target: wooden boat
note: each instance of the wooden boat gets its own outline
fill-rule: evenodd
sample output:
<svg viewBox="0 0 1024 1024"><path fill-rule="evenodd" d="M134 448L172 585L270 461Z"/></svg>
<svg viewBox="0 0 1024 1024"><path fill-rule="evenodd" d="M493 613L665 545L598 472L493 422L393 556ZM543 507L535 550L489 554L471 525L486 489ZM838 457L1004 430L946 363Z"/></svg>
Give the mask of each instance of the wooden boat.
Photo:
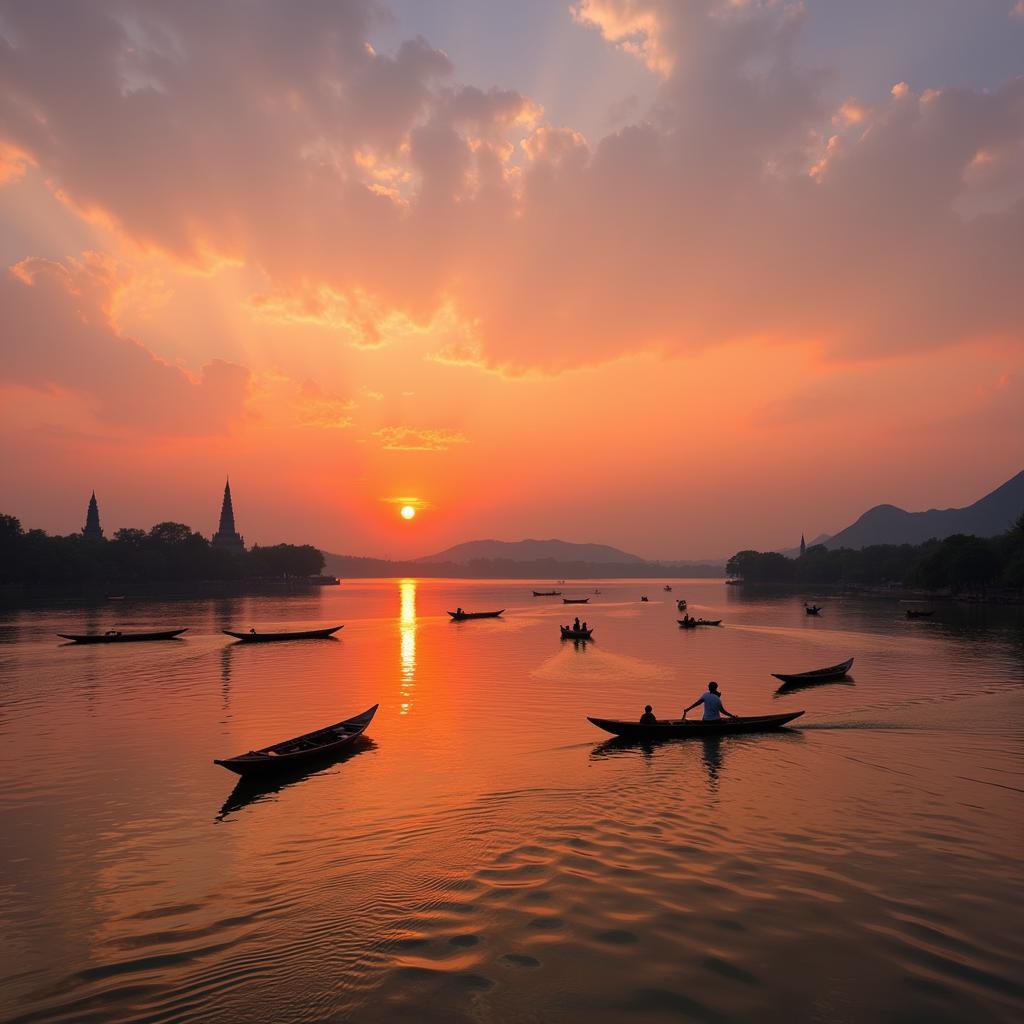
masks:
<svg viewBox="0 0 1024 1024"><path fill-rule="evenodd" d="M576 630L566 626L560 626L562 640L570 639L575 640L589 640L592 638L593 628Z"/></svg>
<svg viewBox="0 0 1024 1024"><path fill-rule="evenodd" d="M920 610L906 609L906 615L908 619L914 619L932 617L935 613L935 609L927 610Z"/></svg>
<svg viewBox="0 0 1024 1024"><path fill-rule="evenodd" d="M688 619L681 619L677 621L682 628L695 628L699 626L720 626L723 620Z"/></svg>
<svg viewBox="0 0 1024 1024"><path fill-rule="evenodd" d="M375 705L366 711L352 718L295 738L230 758L214 760L214 764L220 765L237 774L244 776L264 775L299 768L319 759L327 758L351 743L364 733L380 705Z"/></svg>
<svg viewBox="0 0 1024 1024"><path fill-rule="evenodd" d="M677 602L677 610L681 612L686 611L687 607L687 601L684 599L679 599Z"/></svg>
<svg viewBox="0 0 1024 1024"><path fill-rule="evenodd" d="M533 590L532 593L534 597L543 596L560 596L561 592L556 590L540 592Z"/></svg>
<svg viewBox="0 0 1024 1024"><path fill-rule="evenodd" d="M472 619L492 618L496 618L503 614L504 609L495 611L473 612L455 611L457 612L447 611L453 621L460 621Z"/></svg>
<svg viewBox="0 0 1024 1024"><path fill-rule="evenodd" d="M583 598L578 598L572 599L563 597L563 604L585 604L589 602L589 597Z"/></svg>
<svg viewBox="0 0 1024 1024"><path fill-rule="evenodd" d="M662 589L666 592L671 592L672 590L672 586L670 585L665 585Z"/></svg>
<svg viewBox="0 0 1024 1024"><path fill-rule="evenodd" d="M636 721L612 720L588 716L588 721L603 730L617 736L635 739L692 738L762 731L777 729L803 715L803 710L784 714L719 719L714 721L692 720L666 720L651 724L641 724Z"/></svg>
<svg viewBox="0 0 1024 1024"><path fill-rule="evenodd" d="M257 632L253 630L246 632L227 630L222 630L222 632L243 642L257 643L309 639L320 639L332 636L344 626L339 625L331 627L311 630L279 632Z"/></svg>
<svg viewBox="0 0 1024 1024"><path fill-rule="evenodd" d="M649 598L646 596L641 596L640 601L643 602L648 602Z"/></svg>
<svg viewBox="0 0 1024 1024"><path fill-rule="evenodd" d="M58 634L58 636L78 644L120 643L174 640L186 631L187 627L178 629L161 631L127 633L112 630L102 634Z"/></svg>
<svg viewBox="0 0 1024 1024"><path fill-rule="evenodd" d="M823 668L795 674L784 674L772 673L773 677L778 679L786 684L806 684L818 682L829 682L841 680L847 675L854 661L852 657L845 662Z"/></svg>
<svg viewBox="0 0 1024 1024"><path fill-rule="evenodd" d="M807 615L815 616L819 615L821 611L821 607L816 605L810 606L805 604L805 610Z"/></svg>

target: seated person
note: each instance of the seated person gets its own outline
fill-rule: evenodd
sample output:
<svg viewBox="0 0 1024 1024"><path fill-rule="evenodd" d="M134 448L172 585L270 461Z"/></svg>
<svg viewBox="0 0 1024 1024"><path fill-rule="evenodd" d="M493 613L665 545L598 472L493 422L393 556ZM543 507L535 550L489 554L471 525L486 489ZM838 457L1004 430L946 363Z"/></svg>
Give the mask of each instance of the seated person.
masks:
<svg viewBox="0 0 1024 1024"><path fill-rule="evenodd" d="M643 713L639 720L640 724L650 725L651 724L656 724L657 720L652 711L652 705L646 705Z"/></svg>

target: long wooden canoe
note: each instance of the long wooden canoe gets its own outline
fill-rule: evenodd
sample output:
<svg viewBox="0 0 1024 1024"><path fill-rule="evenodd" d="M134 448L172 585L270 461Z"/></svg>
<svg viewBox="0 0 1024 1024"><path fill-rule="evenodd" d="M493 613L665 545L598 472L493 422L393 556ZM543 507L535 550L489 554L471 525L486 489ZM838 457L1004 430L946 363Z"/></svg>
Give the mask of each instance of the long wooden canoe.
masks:
<svg viewBox="0 0 1024 1024"><path fill-rule="evenodd" d="M660 721L654 724L641 724L636 721L612 720L588 716L588 721L604 731L620 736L635 739L685 738L765 731L779 728L803 715L803 710L784 714L719 719L714 721L692 720L672 720Z"/></svg>
<svg viewBox="0 0 1024 1024"><path fill-rule="evenodd" d="M585 604L589 602L589 597L583 598L567 598L563 597L563 604Z"/></svg>
<svg viewBox="0 0 1024 1024"><path fill-rule="evenodd" d="M561 634L561 639L584 640L588 640L592 638L593 628L576 630L565 626L560 626Z"/></svg>
<svg viewBox="0 0 1024 1024"><path fill-rule="evenodd" d="M682 628L695 628L698 626L720 626L723 620L688 619L679 619L677 621Z"/></svg>
<svg viewBox="0 0 1024 1024"><path fill-rule="evenodd" d="M793 674L784 674L772 673L773 677L787 684L806 684L818 682L828 682L841 680L846 676L855 661L852 657L845 662L819 669Z"/></svg>
<svg viewBox="0 0 1024 1024"><path fill-rule="evenodd" d="M925 610L919 610L907 609L906 614L907 618L912 619L925 618L933 616L935 613L935 609Z"/></svg>
<svg viewBox="0 0 1024 1024"><path fill-rule="evenodd" d="M127 633L119 631L110 631L100 634L56 634L65 639L80 644L121 643L171 640L177 638L186 631L187 627L178 629L161 631Z"/></svg>
<svg viewBox="0 0 1024 1024"><path fill-rule="evenodd" d="M453 621L460 621L472 619L496 618L503 614L504 609L494 611L472 612L447 611Z"/></svg>
<svg viewBox="0 0 1024 1024"><path fill-rule="evenodd" d="M222 632L243 642L256 643L308 639L320 639L332 636L344 626L339 625L331 627L311 630L282 632L258 632L251 630L247 632L228 630L223 630Z"/></svg>
<svg viewBox="0 0 1024 1024"><path fill-rule="evenodd" d="M375 705L359 715L313 732L263 748L225 759L216 759L212 762L242 776L258 776L300 768L312 762L329 757L364 734L380 705Z"/></svg>
<svg viewBox="0 0 1024 1024"><path fill-rule="evenodd" d="M560 596L562 592L556 590L539 592L534 590L532 593L534 597L543 596Z"/></svg>

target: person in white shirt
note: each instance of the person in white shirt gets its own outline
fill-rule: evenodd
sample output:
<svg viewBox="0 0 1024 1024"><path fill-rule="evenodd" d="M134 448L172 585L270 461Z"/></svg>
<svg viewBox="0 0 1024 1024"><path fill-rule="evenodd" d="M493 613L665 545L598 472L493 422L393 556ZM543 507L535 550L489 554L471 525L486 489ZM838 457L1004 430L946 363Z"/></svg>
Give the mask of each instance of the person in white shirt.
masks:
<svg viewBox="0 0 1024 1024"><path fill-rule="evenodd" d="M721 715L731 718L737 717L725 709L718 688L718 683L713 681L708 683L708 690L704 693L692 704L683 711L682 718L686 720L687 712L703 704L703 721L718 721Z"/></svg>

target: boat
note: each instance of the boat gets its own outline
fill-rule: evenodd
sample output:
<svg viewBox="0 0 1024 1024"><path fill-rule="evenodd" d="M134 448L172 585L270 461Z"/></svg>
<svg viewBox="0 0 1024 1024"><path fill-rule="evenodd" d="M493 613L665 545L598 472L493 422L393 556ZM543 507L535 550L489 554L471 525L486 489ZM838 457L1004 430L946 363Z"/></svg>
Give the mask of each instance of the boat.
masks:
<svg viewBox="0 0 1024 1024"><path fill-rule="evenodd" d="M495 611L473 612L466 612L459 610L455 612L447 611L453 621L461 621L471 619L496 618L503 614L505 609Z"/></svg>
<svg viewBox="0 0 1024 1024"><path fill-rule="evenodd" d="M920 610L906 609L906 617L910 619L926 618L935 615L935 609L925 610Z"/></svg>
<svg viewBox="0 0 1024 1024"><path fill-rule="evenodd" d="M380 705L375 705L361 714L327 727L263 748L225 759L215 759L213 763L245 777L264 775L299 768L313 761L327 757L351 743L364 733Z"/></svg>
<svg viewBox="0 0 1024 1024"><path fill-rule="evenodd" d="M178 629L161 631L128 633L112 630L102 634L57 634L62 638L79 644L119 643L173 640L186 631L187 627Z"/></svg>
<svg viewBox="0 0 1024 1024"><path fill-rule="evenodd" d="M613 720L588 716L588 721L601 729L614 735L633 739L692 738L772 730L780 728L805 714L803 710L782 714L717 719L713 721L694 720L666 720L651 724L642 724L637 721Z"/></svg>
<svg viewBox="0 0 1024 1024"><path fill-rule="evenodd" d="M681 612L686 611L687 607L687 601L684 599L679 599L677 602L677 610Z"/></svg>
<svg viewBox="0 0 1024 1024"><path fill-rule="evenodd" d="M646 596L641 596L640 601L643 602L648 602L649 598Z"/></svg>
<svg viewBox="0 0 1024 1024"><path fill-rule="evenodd" d="M699 626L720 626L723 620L689 619L679 619L677 621L682 628L695 628Z"/></svg>
<svg viewBox="0 0 1024 1024"><path fill-rule="evenodd" d="M811 606L805 604L805 610L807 615L818 616L822 610L820 606L815 605Z"/></svg>
<svg viewBox="0 0 1024 1024"><path fill-rule="evenodd" d="M670 585L665 585L662 589L666 592L671 592L672 590L672 586Z"/></svg>
<svg viewBox="0 0 1024 1024"><path fill-rule="evenodd" d="M563 604L585 604L589 602L589 597L583 598L567 598L563 597Z"/></svg>
<svg viewBox="0 0 1024 1024"><path fill-rule="evenodd" d="M570 639L575 640L590 640L592 637L593 627L586 629L581 629L577 630L563 625L564 626L560 626L562 640Z"/></svg>
<svg viewBox="0 0 1024 1024"><path fill-rule="evenodd" d="M127 597L124 595L107 595L105 600L112 601L124 601Z"/></svg>
<svg viewBox="0 0 1024 1024"><path fill-rule="evenodd" d="M847 675L854 661L853 656L845 662L823 668L795 674L784 674L772 673L773 677L778 679L785 684L806 684L820 682L829 682L841 680Z"/></svg>
<svg viewBox="0 0 1024 1024"><path fill-rule="evenodd" d="M556 590L548 591L541 591L541 592L534 590L532 593L534 597L545 596L560 596L561 592Z"/></svg>
<svg viewBox="0 0 1024 1024"><path fill-rule="evenodd" d="M321 639L331 637L344 626L339 625L331 627L311 630L278 632L257 632L253 629L247 632L236 631L224 629L222 632L243 642L257 643L309 639Z"/></svg>

